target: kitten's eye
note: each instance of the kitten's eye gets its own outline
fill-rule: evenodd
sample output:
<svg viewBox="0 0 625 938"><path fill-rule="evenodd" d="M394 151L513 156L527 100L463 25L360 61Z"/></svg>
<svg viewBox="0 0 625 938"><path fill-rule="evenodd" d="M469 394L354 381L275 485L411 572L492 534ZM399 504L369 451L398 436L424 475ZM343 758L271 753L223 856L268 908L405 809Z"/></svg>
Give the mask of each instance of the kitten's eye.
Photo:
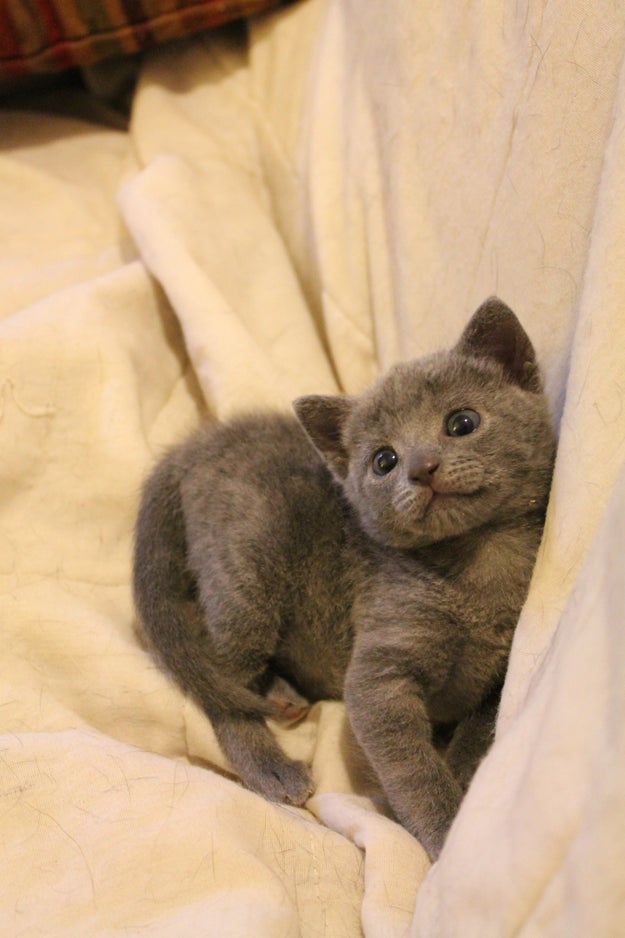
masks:
<svg viewBox="0 0 625 938"><path fill-rule="evenodd" d="M373 471L376 475L381 476L385 475L392 471L398 461L397 453L391 447L384 447L377 451L373 456L372 465Z"/></svg>
<svg viewBox="0 0 625 938"><path fill-rule="evenodd" d="M480 424L481 420L480 415L475 411L471 409L463 409L451 413L447 419L446 424L446 431L448 435L457 437L466 435L475 431Z"/></svg>

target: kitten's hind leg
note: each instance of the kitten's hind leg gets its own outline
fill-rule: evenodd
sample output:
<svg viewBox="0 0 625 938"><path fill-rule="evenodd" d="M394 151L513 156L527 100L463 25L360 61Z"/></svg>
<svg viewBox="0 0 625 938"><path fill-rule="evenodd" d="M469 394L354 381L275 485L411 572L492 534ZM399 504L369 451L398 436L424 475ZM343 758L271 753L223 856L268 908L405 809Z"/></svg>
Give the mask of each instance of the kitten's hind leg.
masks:
<svg viewBox="0 0 625 938"><path fill-rule="evenodd" d="M262 717L244 716L224 714L212 720L219 744L233 768L247 787L273 802L286 802L301 807L312 793L314 787L306 765L302 762L289 759L273 736Z"/></svg>
<svg viewBox="0 0 625 938"><path fill-rule="evenodd" d="M309 701L296 691L288 681L279 675L274 675L266 692L266 698L277 707L276 719L287 722L294 722L303 718L311 707Z"/></svg>
<svg viewBox="0 0 625 938"><path fill-rule="evenodd" d="M276 676L266 666L264 675L258 673L262 665L262 654L250 655L248 649L241 645L236 651L232 647L227 667L221 647L217 668L213 659L204 658L203 671L212 670L211 693L199 699L210 719L220 746L231 766L247 787L272 801L302 805L312 793L313 786L305 763L289 759L265 722L266 717L287 721L302 718L308 705L284 680ZM218 700L215 692L219 686L224 692ZM245 704L249 696L251 706Z"/></svg>
<svg viewBox="0 0 625 938"><path fill-rule="evenodd" d="M306 766L287 757L265 723L265 716L291 720L301 713L302 699L286 693L287 682L278 685L277 700L270 690L277 685L270 665L279 641L281 624L280 609L276 596L269 595L261 572L251 565L242 563L242 569L231 568L227 580L213 580L214 571L210 568L203 569L199 584L206 630L205 645L211 649L210 658L213 675L218 674L224 687L227 678L229 688L218 701L214 693L201 699L225 756L246 786L270 800L300 805L311 795L313 786ZM241 694L256 694L260 705L255 708L237 704Z"/></svg>

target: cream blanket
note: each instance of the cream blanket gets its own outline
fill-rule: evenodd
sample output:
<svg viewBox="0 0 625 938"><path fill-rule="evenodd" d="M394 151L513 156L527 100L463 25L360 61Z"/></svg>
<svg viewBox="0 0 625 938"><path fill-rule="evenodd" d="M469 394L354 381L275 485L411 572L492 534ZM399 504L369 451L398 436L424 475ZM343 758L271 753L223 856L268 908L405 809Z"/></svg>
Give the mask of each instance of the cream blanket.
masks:
<svg viewBox="0 0 625 938"><path fill-rule="evenodd" d="M159 50L144 64L128 134L67 118L4 111L0 117L0 496L1 645L0 657L0 934L9 936L68 935L248 936L471 938L625 935L625 594L623 583L625 509L625 20L618 4L564 0L410 2L402 0L306 0L250 25ZM206 718L154 665L135 638L129 582L132 530L141 480L162 451L207 413L222 416L249 405L286 406L306 391L359 390L391 362L451 344L478 302L495 291L518 312L538 350L561 439L544 544L516 638L494 747L477 774L438 863L431 868L419 844L376 809L342 751L343 705L318 703L303 724L279 733L287 751L311 761L318 790L305 811L267 804L230 778Z"/></svg>

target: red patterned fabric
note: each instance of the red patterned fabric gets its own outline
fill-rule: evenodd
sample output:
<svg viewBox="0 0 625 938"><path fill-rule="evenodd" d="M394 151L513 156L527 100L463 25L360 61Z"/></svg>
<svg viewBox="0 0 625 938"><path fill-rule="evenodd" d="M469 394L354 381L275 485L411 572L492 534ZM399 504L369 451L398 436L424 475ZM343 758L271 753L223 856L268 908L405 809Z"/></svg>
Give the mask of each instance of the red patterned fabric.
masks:
<svg viewBox="0 0 625 938"><path fill-rule="evenodd" d="M0 77L16 77L37 72L56 71L70 67L88 65L110 56L135 52L157 43L181 37L277 6L282 0L100 0L96 3L91 0L0 0Z"/></svg>

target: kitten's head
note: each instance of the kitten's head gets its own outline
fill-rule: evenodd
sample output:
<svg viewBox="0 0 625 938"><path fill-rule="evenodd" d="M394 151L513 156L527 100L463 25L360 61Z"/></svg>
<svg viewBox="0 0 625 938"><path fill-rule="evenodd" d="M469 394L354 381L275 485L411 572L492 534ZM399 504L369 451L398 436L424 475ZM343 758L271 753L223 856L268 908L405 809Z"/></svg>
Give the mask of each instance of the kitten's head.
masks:
<svg viewBox="0 0 625 938"><path fill-rule="evenodd" d="M473 315L457 344L451 350L397 365L360 396L306 396L293 403L300 423L341 484L365 531L378 542L401 548L413 548L458 535L492 521L502 521L543 510L547 503L554 452L554 436L533 347L514 313L497 298L489 298Z"/></svg>

